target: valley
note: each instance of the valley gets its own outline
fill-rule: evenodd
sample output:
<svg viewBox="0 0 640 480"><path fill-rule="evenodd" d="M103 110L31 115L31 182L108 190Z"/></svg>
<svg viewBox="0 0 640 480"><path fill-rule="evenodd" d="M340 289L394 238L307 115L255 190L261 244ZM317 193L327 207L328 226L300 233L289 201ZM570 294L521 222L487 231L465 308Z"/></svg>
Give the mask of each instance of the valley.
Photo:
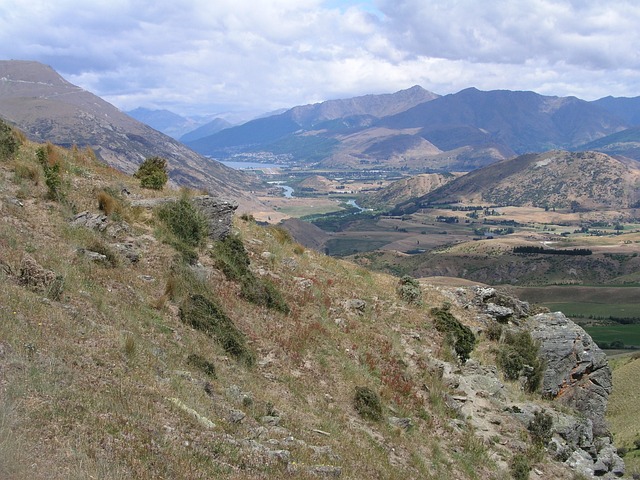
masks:
<svg viewBox="0 0 640 480"><path fill-rule="evenodd" d="M281 222L287 229L292 217L302 219L291 232L298 241L332 256L347 258L364 267L398 276L407 275L419 278L459 278L478 283L508 287L520 298L566 314L585 327L603 347L640 346L640 212L637 208L615 209L574 209L569 202L567 207L503 206L471 202L428 206L409 213L393 214L394 200L406 200L405 193L397 191L397 184L406 185L414 178L408 175L399 180L397 172L386 171L362 172L306 170L301 166L256 172L273 182L288 186L292 192L285 197L279 185L259 199L277 212L259 220L274 223ZM532 248L532 253L515 253L513 249ZM436 189L447 181L425 187ZM463 174L450 174L449 182ZM577 250L589 255L571 255Z"/></svg>

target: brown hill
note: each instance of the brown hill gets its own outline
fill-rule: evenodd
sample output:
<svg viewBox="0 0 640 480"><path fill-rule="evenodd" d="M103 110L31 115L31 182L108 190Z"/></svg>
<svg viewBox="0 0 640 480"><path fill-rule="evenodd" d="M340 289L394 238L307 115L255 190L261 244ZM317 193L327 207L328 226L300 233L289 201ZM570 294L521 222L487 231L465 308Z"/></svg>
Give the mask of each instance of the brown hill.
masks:
<svg viewBox="0 0 640 480"><path fill-rule="evenodd" d="M640 200L640 169L635 161L622 160L597 152L581 152L552 151L542 154L530 154L499 162L467 174L426 195L399 205L398 211L414 211L422 205L462 202L466 204L491 205L533 206L579 210L608 209L624 209L636 206Z"/></svg>
<svg viewBox="0 0 640 480"><path fill-rule="evenodd" d="M311 190L316 191L323 192L327 191L331 189L333 184L329 179L323 176L319 175L313 175L302 180L297 186L302 190Z"/></svg>
<svg viewBox="0 0 640 480"><path fill-rule="evenodd" d="M243 200L250 198L244 192L261 187L259 183L252 177L197 154L177 141L135 120L100 98L68 82L51 68L37 62L13 61L0 61L0 116L22 129L33 140L42 142L47 141L63 146L91 147L100 159L124 172L133 173L145 158L157 155L168 159L170 178L178 184L201 188L215 194Z"/></svg>
<svg viewBox="0 0 640 480"><path fill-rule="evenodd" d="M425 195L453 180L462 174L423 174L399 180L378 191L364 194L360 196L358 201L360 205L376 209L389 208L413 198L420 197Z"/></svg>

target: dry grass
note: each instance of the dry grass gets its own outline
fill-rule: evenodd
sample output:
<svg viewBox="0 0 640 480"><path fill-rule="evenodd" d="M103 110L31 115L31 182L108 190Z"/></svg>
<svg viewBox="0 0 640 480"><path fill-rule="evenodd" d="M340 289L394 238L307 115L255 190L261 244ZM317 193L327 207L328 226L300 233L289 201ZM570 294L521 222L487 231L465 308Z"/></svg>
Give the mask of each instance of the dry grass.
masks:
<svg viewBox="0 0 640 480"><path fill-rule="evenodd" d="M253 274L270 280L291 307L289 314L253 305L242 298L239 283L225 279L204 245L197 248L200 265L192 268L175 262L176 250L154 237L160 227L152 215L122 205L122 214L132 229L118 238L67 226L73 211L97 211L96 192L120 191L123 186L134 194L143 194L136 181L97 163L89 151L54 149L69 188L64 203L45 200L46 187L29 176L15 176L16 164L35 165L35 145L25 144L16 160L0 165L0 262L8 267L0 272L0 477L22 479L283 478L287 466L249 448L247 438L273 450L287 449L300 470L292 478L311 478L304 466L333 464L342 468L342 478L502 478L473 434L450 428L451 412L442 401L449 388L429 369L428 358L446 350L427 313L430 307L440 307L450 299L436 288L423 287L423 306L405 304L396 297L397 279L319 254L289 241L279 230L264 229L252 222L239 221L234 225L245 241ZM237 361L206 334L180 321L179 307L188 295L206 292L242 333L257 362L252 367ZM44 267L65 278L59 302L18 285L13 276L26 250ZM108 267L79 257L76 250L98 240L107 245L124 239L130 236L142 254L139 263L129 264L123 258ZM360 418L353 406L354 387L364 384L380 394L384 418L376 424ZM389 415L411 417L415 427L406 432L385 422ZM274 413L281 417L280 428L261 429L261 417ZM468 325L478 323L473 313L454 305L452 312ZM347 309L344 301L357 298L367 302L363 312ZM231 410L240 410L247 415L240 423L228 420ZM4 201L20 192L24 195L23 207ZM328 454L317 454L310 446L327 447ZM206 372L193 358L207 359Z"/></svg>

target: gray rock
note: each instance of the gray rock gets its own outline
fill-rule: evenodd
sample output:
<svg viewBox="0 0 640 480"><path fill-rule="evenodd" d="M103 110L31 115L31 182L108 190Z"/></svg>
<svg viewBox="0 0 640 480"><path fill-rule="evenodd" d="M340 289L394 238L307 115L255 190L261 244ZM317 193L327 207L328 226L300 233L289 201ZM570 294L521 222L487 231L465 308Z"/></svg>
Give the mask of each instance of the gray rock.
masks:
<svg viewBox="0 0 640 480"><path fill-rule="evenodd" d="M514 311L510 308L489 302L485 304L485 312L493 317L499 321L505 320L514 315Z"/></svg>
<svg viewBox="0 0 640 480"><path fill-rule="evenodd" d="M229 414L229 419L230 423L241 423L244 419L246 417L245 413L239 410L238 410L233 409Z"/></svg>
<svg viewBox="0 0 640 480"><path fill-rule="evenodd" d="M83 211L73 217L72 221L70 222L72 226L79 227L83 227L103 232L107 227L108 221L108 217L103 214L94 214L87 211Z"/></svg>
<svg viewBox="0 0 640 480"><path fill-rule="evenodd" d="M575 408L593 422L594 437L607 436L608 432L605 420L607 400L612 388L611 373L606 356L583 329L567 318L561 312L540 314L529 318L527 326L530 330L533 338L540 342L540 355L546 363L542 387L542 393Z"/></svg>
<svg viewBox="0 0 640 480"><path fill-rule="evenodd" d="M277 416L274 416L269 415L265 416L262 416L260 420L262 424L272 426L278 426L280 422L281 418Z"/></svg>
<svg viewBox="0 0 640 480"><path fill-rule="evenodd" d="M358 313L364 313L366 307L366 303L364 300L358 299L349 299L351 300L346 300L343 304L344 308L347 310L354 311Z"/></svg>
<svg viewBox="0 0 640 480"><path fill-rule="evenodd" d="M404 418L391 416L388 419L389 424L403 429L405 430L409 430L413 426L413 422L410 417Z"/></svg>
<svg viewBox="0 0 640 480"><path fill-rule="evenodd" d="M574 451L567 461L564 463L581 474L589 477L593 476L594 472L594 464L593 460L589 454L583 450L579 449Z"/></svg>

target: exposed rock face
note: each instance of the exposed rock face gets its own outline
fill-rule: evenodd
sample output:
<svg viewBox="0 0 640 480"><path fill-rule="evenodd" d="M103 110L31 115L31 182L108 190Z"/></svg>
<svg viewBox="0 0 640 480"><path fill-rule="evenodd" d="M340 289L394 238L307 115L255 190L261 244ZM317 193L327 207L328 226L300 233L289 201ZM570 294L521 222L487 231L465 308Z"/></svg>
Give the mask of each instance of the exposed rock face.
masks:
<svg viewBox="0 0 640 480"><path fill-rule="evenodd" d="M213 240L220 240L226 238L231 231L232 219L235 211L239 205L233 201L221 199L221 198L205 195L194 197L191 200L194 206L208 219L209 225L209 237ZM159 199L153 199L135 200L131 202L131 206L138 206L148 208L152 208L166 203L178 201L178 198L161 198Z"/></svg>
<svg viewBox="0 0 640 480"><path fill-rule="evenodd" d="M575 408L594 422L594 436L608 436L608 429L604 419L608 397L612 388L611 371L607 362L606 356L583 329L567 318L560 312L535 315L528 320L528 326L534 339L540 342L540 355L546 362L542 391L543 395L555 398Z"/></svg>

